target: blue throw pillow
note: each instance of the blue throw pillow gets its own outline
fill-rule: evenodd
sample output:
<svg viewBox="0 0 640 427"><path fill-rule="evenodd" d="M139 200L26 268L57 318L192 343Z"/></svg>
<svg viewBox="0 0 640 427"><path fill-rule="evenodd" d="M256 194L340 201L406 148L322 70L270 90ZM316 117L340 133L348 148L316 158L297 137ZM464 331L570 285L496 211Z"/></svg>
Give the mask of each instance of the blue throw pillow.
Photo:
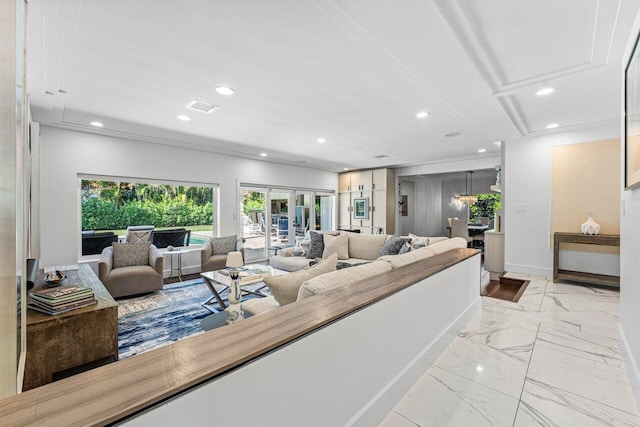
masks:
<svg viewBox="0 0 640 427"><path fill-rule="evenodd" d="M404 238L393 236L386 240L384 245L381 249L377 257L388 255L397 255L401 249L405 244L405 243L410 242L410 238Z"/></svg>

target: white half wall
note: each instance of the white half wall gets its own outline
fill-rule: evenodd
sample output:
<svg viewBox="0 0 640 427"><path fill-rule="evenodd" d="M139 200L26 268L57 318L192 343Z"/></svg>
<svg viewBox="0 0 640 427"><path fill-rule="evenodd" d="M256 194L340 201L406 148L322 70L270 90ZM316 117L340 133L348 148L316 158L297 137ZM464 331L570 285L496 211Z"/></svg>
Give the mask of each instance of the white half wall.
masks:
<svg viewBox="0 0 640 427"><path fill-rule="evenodd" d="M632 191L621 190L621 209L620 228L621 236L620 259L621 280L620 299L620 316L621 346L627 354L626 361L627 370L634 392L638 408L640 405L640 261L640 188ZM636 17L631 35L628 41L621 69L623 73L632 52L633 47L640 30L640 12ZM624 183L625 164L624 149L624 142L621 146L621 183ZM621 113L624 118L624 95L621 104ZM624 124L621 120L620 134L624 135ZM620 93L625 93L623 85ZM621 79L624 83L624 74Z"/></svg>
<svg viewBox="0 0 640 427"><path fill-rule="evenodd" d="M435 360L457 334L480 311L480 255L476 255L378 302L324 327L243 366L204 384L122 423L126 426L168 426L183 425L188 418L189 424L217 425L294 426L376 426Z"/></svg>
<svg viewBox="0 0 640 427"><path fill-rule="evenodd" d="M620 127L617 122L597 127L505 141L504 146L504 161L502 190L504 195L503 206L505 242L505 270L552 277L553 263L553 254L550 239L551 191L551 150L554 146L620 138ZM616 271L618 266L612 265L606 271Z"/></svg>
<svg viewBox="0 0 640 427"><path fill-rule="evenodd" d="M41 266L74 264L78 262L80 239L80 200L78 174L98 175L219 184L219 229L221 235L229 235L238 233L236 218L238 205L237 186L238 181L273 185L292 186L337 191L338 177L336 173L263 161L240 158L203 151L60 129L41 126L41 211L42 218L41 247Z"/></svg>

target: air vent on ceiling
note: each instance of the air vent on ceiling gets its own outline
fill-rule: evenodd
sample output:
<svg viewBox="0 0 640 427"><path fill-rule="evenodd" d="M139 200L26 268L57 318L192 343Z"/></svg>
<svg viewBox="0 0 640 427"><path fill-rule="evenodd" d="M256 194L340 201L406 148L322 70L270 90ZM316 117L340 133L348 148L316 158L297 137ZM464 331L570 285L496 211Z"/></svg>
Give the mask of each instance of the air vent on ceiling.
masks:
<svg viewBox="0 0 640 427"><path fill-rule="evenodd" d="M387 155L378 155L374 156L374 158L380 159L382 158L386 158L390 156Z"/></svg>
<svg viewBox="0 0 640 427"><path fill-rule="evenodd" d="M188 108L199 111L207 113L209 113L213 111L219 107L216 105L201 101L197 100L193 100L187 107Z"/></svg>

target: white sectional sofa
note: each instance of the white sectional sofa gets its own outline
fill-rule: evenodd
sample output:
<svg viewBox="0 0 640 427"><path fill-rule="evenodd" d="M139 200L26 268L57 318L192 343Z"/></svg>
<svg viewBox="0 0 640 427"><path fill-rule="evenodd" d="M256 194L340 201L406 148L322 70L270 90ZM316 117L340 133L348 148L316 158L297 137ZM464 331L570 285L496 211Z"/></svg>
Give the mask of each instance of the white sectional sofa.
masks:
<svg viewBox="0 0 640 427"><path fill-rule="evenodd" d="M370 262L376 260L379 256L380 251L386 242L393 236L385 234L365 234L346 232L343 231L339 234L347 237L347 256L339 257L339 263L358 264ZM299 247L286 248L280 251L280 254L270 258L270 265L280 270L291 272L297 271L309 266L309 264L315 258L308 258L307 254L309 250L310 239L308 237L300 243ZM411 239L411 245L417 249L418 247L431 245L439 242L448 240L448 237L422 237L411 235L405 237ZM338 232L326 232L326 234L333 234Z"/></svg>
<svg viewBox="0 0 640 427"><path fill-rule="evenodd" d="M328 292L337 287L344 286L375 275L392 270L417 261L454 249L467 248L467 242L462 238L436 238L433 243L399 255L386 255L374 258L372 254L378 254L380 249L374 250L377 241L372 238L376 235L349 235L349 259L339 261L337 253L332 254L317 264L309 268L289 274L265 279L265 283L269 286L273 296L252 299L243 303L244 310L254 316L290 303L303 300L310 297ZM367 263L337 270L336 264L341 261L345 261L354 264ZM304 258L290 255L282 255L281 258ZM379 240L386 239L390 236L380 235Z"/></svg>

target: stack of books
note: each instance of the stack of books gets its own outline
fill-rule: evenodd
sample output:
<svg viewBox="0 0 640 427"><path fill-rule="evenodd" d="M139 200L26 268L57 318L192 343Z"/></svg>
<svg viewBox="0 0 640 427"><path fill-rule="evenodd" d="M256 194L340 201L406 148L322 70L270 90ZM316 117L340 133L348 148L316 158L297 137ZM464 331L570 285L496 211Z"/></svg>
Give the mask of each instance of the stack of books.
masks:
<svg viewBox="0 0 640 427"><path fill-rule="evenodd" d="M59 314L79 308L98 303L91 288L75 285L66 285L53 288L45 288L35 290L29 293L32 301L27 305L31 309L52 315Z"/></svg>

